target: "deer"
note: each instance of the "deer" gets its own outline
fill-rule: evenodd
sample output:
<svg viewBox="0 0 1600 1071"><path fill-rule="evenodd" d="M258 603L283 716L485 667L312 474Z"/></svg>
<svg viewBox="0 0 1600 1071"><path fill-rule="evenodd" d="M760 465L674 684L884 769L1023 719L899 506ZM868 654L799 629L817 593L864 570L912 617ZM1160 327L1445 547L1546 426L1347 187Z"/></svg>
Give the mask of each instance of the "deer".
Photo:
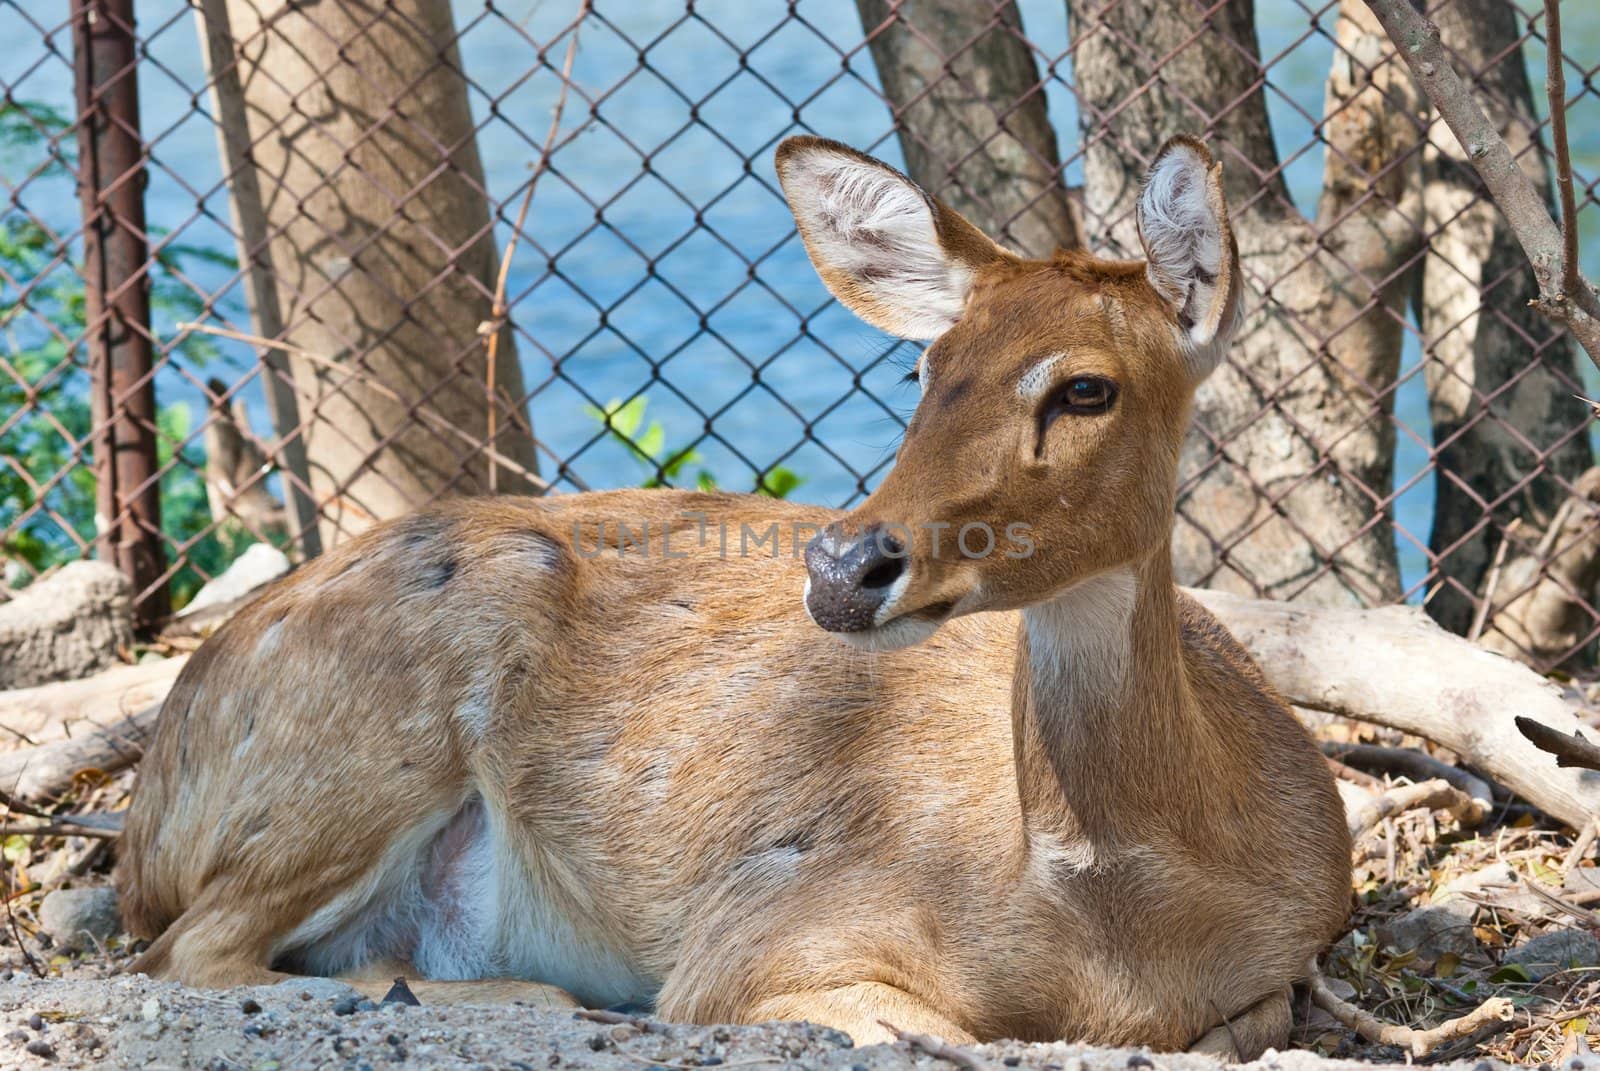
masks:
<svg viewBox="0 0 1600 1071"><path fill-rule="evenodd" d="M1174 584L1171 551L1177 463L1195 388L1221 360L1240 318L1241 274L1217 164L1200 141L1177 136L1153 159L1136 208L1145 261L1113 261L1075 250L1032 261L1007 250L889 165L832 140L796 135L777 147L776 170L808 255L829 291L870 326L929 344L915 363L920 392L891 471L848 513L753 496L654 489L455 499L377 526L295 571L236 614L194 654L166 700L131 801L117 874L128 929L148 941L133 969L201 987L252 985L322 974L369 985L394 971L426 1002L522 998L549 1006L644 1004L666 1020L717 1024L806 1019L872 1044L906 1029L960 1044L1010 1038L1190 1049L1249 1059L1289 1038L1292 991L1347 919L1350 840L1330 772L1307 734L1230 633Z"/></svg>

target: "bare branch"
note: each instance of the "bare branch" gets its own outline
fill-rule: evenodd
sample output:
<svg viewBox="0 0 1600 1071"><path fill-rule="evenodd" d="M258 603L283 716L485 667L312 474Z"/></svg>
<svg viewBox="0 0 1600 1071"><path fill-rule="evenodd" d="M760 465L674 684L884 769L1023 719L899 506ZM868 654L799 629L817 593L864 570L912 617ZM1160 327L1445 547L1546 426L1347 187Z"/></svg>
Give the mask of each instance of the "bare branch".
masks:
<svg viewBox="0 0 1600 1071"><path fill-rule="evenodd" d="M1600 771L1600 747L1585 738L1581 732L1576 731L1569 735L1553 729L1530 718L1518 716L1515 720L1518 730L1530 741L1541 750L1556 756L1557 766L1585 768Z"/></svg>
<svg viewBox="0 0 1600 1071"><path fill-rule="evenodd" d="M1441 45L1438 28L1405 0L1366 0L1444 122L1459 141L1532 265L1541 292L1538 307L1547 317L1566 326L1600 368L1600 298L1564 254L1567 244L1536 187L1517 162L1494 124L1489 120L1453 67ZM1558 159L1567 152L1564 119L1559 127ZM1552 117L1563 110L1564 101L1551 100Z"/></svg>
<svg viewBox="0 0 1600 1071"><path fill-rule="evenodd" d="M1566 120L1567 105L1559 10L1560 0L1545 0L1547 65L1547 95L1551 126L1552 145L1556 163L1556 184L1560 203L1563 253L1562 293L1577 294L1584 285L1579 272L1577 212Z"/></svg>
<svg viewBox="0 0 1600 1071"><path fill-rule="evenodd" d="M885 1020L879 1019L879 1024L889 1031L900 1041L905 1043L914 1051L919 1051L931 1057L949 1062L966 1071L995 1071L995 1065L972 1050L946 1042L942 1039L931 1035L904 1030Z"/></svg>
<svg viewBox="0 0 1600 1071"><path fill-rule="evenodd" d="M1340 998L1331 991L1322 975L1313 964L1309 980L1312 1002L1369 1042L1403 1047L1415 1058L1425 1057L1442 1044L1472 1035L1488 1026L1511 1022L1515 1007L1505 998L1491 998L1469 1013L1425 1030L1386 1023L1364 1010Z"/></svg>

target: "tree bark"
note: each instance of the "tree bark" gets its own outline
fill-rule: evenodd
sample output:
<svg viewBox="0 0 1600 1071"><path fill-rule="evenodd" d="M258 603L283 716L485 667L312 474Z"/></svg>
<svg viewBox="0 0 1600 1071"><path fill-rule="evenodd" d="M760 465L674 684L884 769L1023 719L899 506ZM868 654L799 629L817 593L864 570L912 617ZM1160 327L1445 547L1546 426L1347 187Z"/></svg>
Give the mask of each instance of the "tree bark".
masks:
<svg viewBox="0 0 1600 1071"><path fill-rule="evenodd" d="M1087 148L1085 206L1088 231L1115 256L1140 256L1132 211L1144 169L1164 139L1180 131L1203 135L1225 167L1224 183L1247 284L1247 315L1228 361L1197 393L1196 418L1181 464L1175 563L1184 581L1238 592L1331 605L1372 605L1399 596L1398 564L1387 514L1393 479L1393 385L1399 357L1403 306L1419 247L1414 175L1419 161L1421 98L1375 19L1355 0L1340 5L1336 58L1327 82L1327 161L1316 223L1306 220L1288 199L1261 89L1262 76L1251 0L1228 0L1211 11L1193 0L1122 0L1103 8L1096 0L1076 0L1068 6Z"/></svg>
<svg viewBox="0 0 1600 1071"><path fill-rule="evenodd" d="M1431 615L1450 630L1464 633L1471 622L1490 560L1507 524L1519 516L1536 532L1548 527L1571 487L1591 462L1584 404L1571 396L1582 389L1573 345L1528 303L1539 294L1538 284L1521 247L1454 136L1434 114L1423 167L1428 252L1415 301L1426 355L1425 374L1439 467L1430 547L1444 583L1426 605ZM1548 160L1535 134L1538 121L1523 56L1516 7L1504 0L1456 0L1430 12L1456 68L1474 87L1475 97L1548 204L1551 181Z"/></svg>
<svg viewBox="0 0 1600 1071"><path fill-rule="evenodd" d="M1005 245L1031 257L1047 257L1058 247L1074 249L1084 246L1079 220L1062 182L1055 134L1047 113L1045 91L1012 0L856 0L884 92L892 108L909 175Z"/></svg>
<svg viewBox="0 0 1600 1071"><path fill-rule="evenodd" d="M484 348L476 329L490 316L497 259L485 187L448 0L354 0L338 4L297 4L282 0L227 0L251 140L272 235L270 250L288 342L340 362L339 372L295 356L294 373L308 427L306 443L317 498L323 503L323 545L329 547L375 521L401 514L443 494L486 490L487 463L482 453L414 417L412 407L425 403L459 429L484 438L489 424ZM497 450L532 471L535 450L520 408L499 401ZM509 332L500 341L498 393L521 400L521 378ZM377 380L407 400L406 405L366 385Z"/></svg>

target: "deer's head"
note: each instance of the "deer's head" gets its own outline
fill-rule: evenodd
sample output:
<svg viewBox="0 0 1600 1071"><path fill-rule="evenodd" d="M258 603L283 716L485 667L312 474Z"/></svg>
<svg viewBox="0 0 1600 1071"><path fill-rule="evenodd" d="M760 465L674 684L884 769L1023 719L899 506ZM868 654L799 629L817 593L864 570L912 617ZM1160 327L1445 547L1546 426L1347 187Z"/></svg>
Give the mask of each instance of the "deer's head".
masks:
<svg viewBox="0 0 1600 1071"><path fill-rule="evenodd" d="M1157 154L1140 197L1137 222L1148 262L1111 262L1073 251L1035 262L1008 252L897 171L838 142L795 136L778 147L776 168L809 256L829 291L866 322L901 337L932 341L916 365L922 394L891 472L863 505L819 535L807 549L807 608L815 622L863 647L887 649L921 641L954 615L1035 605L1109 570L1167 551L1173 517L1175 470L1194 388L1220 361L1238 316L1239 272L1217 166L1199 141L1176 137Z"/></svg>

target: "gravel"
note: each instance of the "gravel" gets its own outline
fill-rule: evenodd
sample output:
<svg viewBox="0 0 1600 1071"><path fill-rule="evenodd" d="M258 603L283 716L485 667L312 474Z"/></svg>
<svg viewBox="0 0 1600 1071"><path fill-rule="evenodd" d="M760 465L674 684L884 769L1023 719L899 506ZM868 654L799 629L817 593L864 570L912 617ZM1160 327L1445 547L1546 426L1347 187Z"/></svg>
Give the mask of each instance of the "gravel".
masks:
<svg viewBox="0 0 1600 1071"><path fill-rule="evenodd" d="M295 981L278 986L206 991L129 975L105 979L40 979L19 975L0 984L0 1068L96 1067L222 1071L287 1071L304 1068L374 1071L399 1068L498 1069L517 1071L675 1071L685 1068L767 1067L795 1071L949 1071L952 1065L897 1045L856 1048L839 1032L802 1023L730 1026L600 1024L558 1012L511 1004L450 1007L371 1003L326 980ZM995 1068L1016 1067L1045 1071L1215 1071L1216 1063L1207 1057L1055 1044L1006 1043L977 1049ZM1369 1071L1382 1065L1327 1060L1307 1051L1269 1053L1253 1066L1264 1071ZM1441 1066L1460 1071L1501 1067L1486 1060Z"/></svg>

